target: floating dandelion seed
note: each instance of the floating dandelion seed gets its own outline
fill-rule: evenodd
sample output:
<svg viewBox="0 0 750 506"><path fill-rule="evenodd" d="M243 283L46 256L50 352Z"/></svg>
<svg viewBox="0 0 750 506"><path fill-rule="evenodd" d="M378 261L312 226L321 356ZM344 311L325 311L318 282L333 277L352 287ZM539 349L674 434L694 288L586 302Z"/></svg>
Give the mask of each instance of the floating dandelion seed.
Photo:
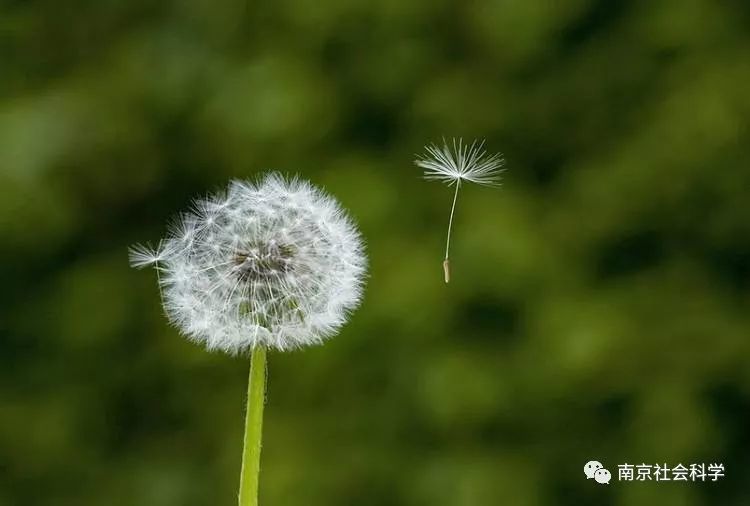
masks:
<svg viewBox="0 0 750 506"><path fill-rule="evenodd" d="M448 227L445 255L443 263L444 275L446 284L450 281L450 271L449 252L452 226L458 194L462 182L466 181L485 186L499 186L501 174L503 170L504 160L501 154L487 155L483 148L484 142L473 141L470 145L466 144L460 139L453 139L450 146L444 139L442 147L433 144L426 147L426 153L418 157L414 164L424 169L424 179L444 182L450 186L455 185L455 189Z"/></svg>
<svg viewBox="0 0 750 506"><path fill-rule="evenodd" d="M207 347L235 354L252 350L252 354L239 502L241 506L257 504L257 490L263 405L265 394L266 348L285 350L319 343L334 334L346 321L349 313L359 305L367 265L361 235L335 199L302 180L285 178L272 172L256 184L234 180L225 192L199 200L171 226L168 236L155 248L138 245L130 248L130 263L135 268L156 267L165 311L170 320L186 337Z"/></svg>

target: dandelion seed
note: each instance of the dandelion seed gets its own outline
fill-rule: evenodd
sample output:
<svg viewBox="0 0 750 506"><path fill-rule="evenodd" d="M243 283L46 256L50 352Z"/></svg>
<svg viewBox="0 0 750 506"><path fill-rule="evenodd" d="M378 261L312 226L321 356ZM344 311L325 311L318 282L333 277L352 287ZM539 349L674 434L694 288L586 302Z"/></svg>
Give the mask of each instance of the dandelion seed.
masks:
<svg viewBox="0 0 750 506"><path fill-rule="evenodd" d="M133 245L129 250L129 258L131 266L135 268L140 269L158 264L163 258L163 252L158 248L153 248L148 245Z"/></svg>
<svg viewBox="0 0 750 506"><path fill-rule="evenodd" d="M475 140L470 145L463 143L462 139L453 139L450 146L444 139L442 147L433 144L426 147L426 153L420 156L415 160L415 164L424 169L424 178L445 183L449 186L455 185L455 189L448 227L445 254L443 265L445 282L450 283L450 268L449 253L453 219L459 190L463 181L470 182L485 186L499 186L504 164L504 160L501 154L487 155L484 149L484 141L479 142Z"/></svg>

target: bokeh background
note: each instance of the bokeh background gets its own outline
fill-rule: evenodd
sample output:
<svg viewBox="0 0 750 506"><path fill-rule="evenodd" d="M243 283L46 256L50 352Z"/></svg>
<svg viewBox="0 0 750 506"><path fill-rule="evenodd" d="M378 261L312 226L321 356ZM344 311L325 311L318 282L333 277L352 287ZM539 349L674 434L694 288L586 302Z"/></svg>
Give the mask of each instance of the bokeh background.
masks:
<svg viewBox="0 0 750 506"><path fill-rule="evenodd" d="M198 196L269 168L300 174L336 194L359 223L368 243L371 271L364 304L341 334L323 347L271 356L261 487L262 505L517 505L750 505L750 6L742 0L571 1L281 0L0 1L0 494L0 506L73 505L230 505L236 501L248 359L209 353L181 338L161 314L154 272L128 268L127 245L162 238L169 218ZM444 137L486 138L488 149L505 153L508 169L502 190L466 186L459 200L452 248L454 282L443 285L441 263L451 190L423 180L412 161L424 144ZM584 479L583 464L597 458L614 472L619 463L724 463L727 476L717 483L617 483L604 487Z"/></svg>

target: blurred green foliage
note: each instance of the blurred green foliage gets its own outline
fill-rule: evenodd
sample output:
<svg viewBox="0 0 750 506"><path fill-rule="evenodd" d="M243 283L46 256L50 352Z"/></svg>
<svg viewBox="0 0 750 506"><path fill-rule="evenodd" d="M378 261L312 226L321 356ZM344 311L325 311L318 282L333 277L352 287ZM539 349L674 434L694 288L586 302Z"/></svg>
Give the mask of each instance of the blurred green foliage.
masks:
<svg viewBox="0 0 750 506"><path fill-rule="evenodd" d="M746 505L750 499L750 9L742 0L570 1L285 0L281 1L5 0L0 7L0 260L0 505L234 505L238 477L247 359L210 354L180 338L162 317L154 273L128 269L127 245L160 238L170 217L193 198L268 167L300 174L336 194L360 224L369 244L371 275L364 304L341 334L323 347L272 356L261 481L263 505L577 505ZM420 180L413 155L441 136L486 137L489 149L505 151L509 169L502 191L468 185L459 200L452 253L453 283L442 284L441 260L451 190ZM604 488L584 479L582 468L592 458L614 470L621 463L723 462L728 476L718 483L617 483Z"/></svg>

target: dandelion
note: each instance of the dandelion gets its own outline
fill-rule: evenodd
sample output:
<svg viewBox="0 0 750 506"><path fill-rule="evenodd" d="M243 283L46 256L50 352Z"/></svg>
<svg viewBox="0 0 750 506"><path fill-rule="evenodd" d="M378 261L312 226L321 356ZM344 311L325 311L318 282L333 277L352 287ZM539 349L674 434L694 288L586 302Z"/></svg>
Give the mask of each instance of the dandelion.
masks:
<svg viewBox="0 0 750 506"><path fill-rule="evenodd" d="M487 155L483 148L484 142L473 141L470 145L466 144L460 139L453 139L450 146L444 139L442 148L433 144L426 147L426 153L415 160L415 164L424 169L424 178L445 183L449 186L455 185L455 189L448 227L445 255L443 263L444 277L446 283L450 282L450 270L449 253L453 219L459 190L463 181L470 182L485 186L499 186L501 174L503 170L504 160L501 154Z"/></svg>
<svg viewBox="0 0 750 506"><path fill-rule="evenodd" d="M335 200L307 182L270 173L256 183L233 180L226 191L196 201L188 212L182 214L170 228L168 236L155 247L137 245L130 249L130 263L135 268L156 267L165 312L170 320L187 338L212 350L219 350L235 355L252 351L239 501L240 506L256 505L263 407L265 398L266 352L268 348L282 351L318 344L335 334L360 302L366 268L366 258L361 237L354 224Z"/></svg>

